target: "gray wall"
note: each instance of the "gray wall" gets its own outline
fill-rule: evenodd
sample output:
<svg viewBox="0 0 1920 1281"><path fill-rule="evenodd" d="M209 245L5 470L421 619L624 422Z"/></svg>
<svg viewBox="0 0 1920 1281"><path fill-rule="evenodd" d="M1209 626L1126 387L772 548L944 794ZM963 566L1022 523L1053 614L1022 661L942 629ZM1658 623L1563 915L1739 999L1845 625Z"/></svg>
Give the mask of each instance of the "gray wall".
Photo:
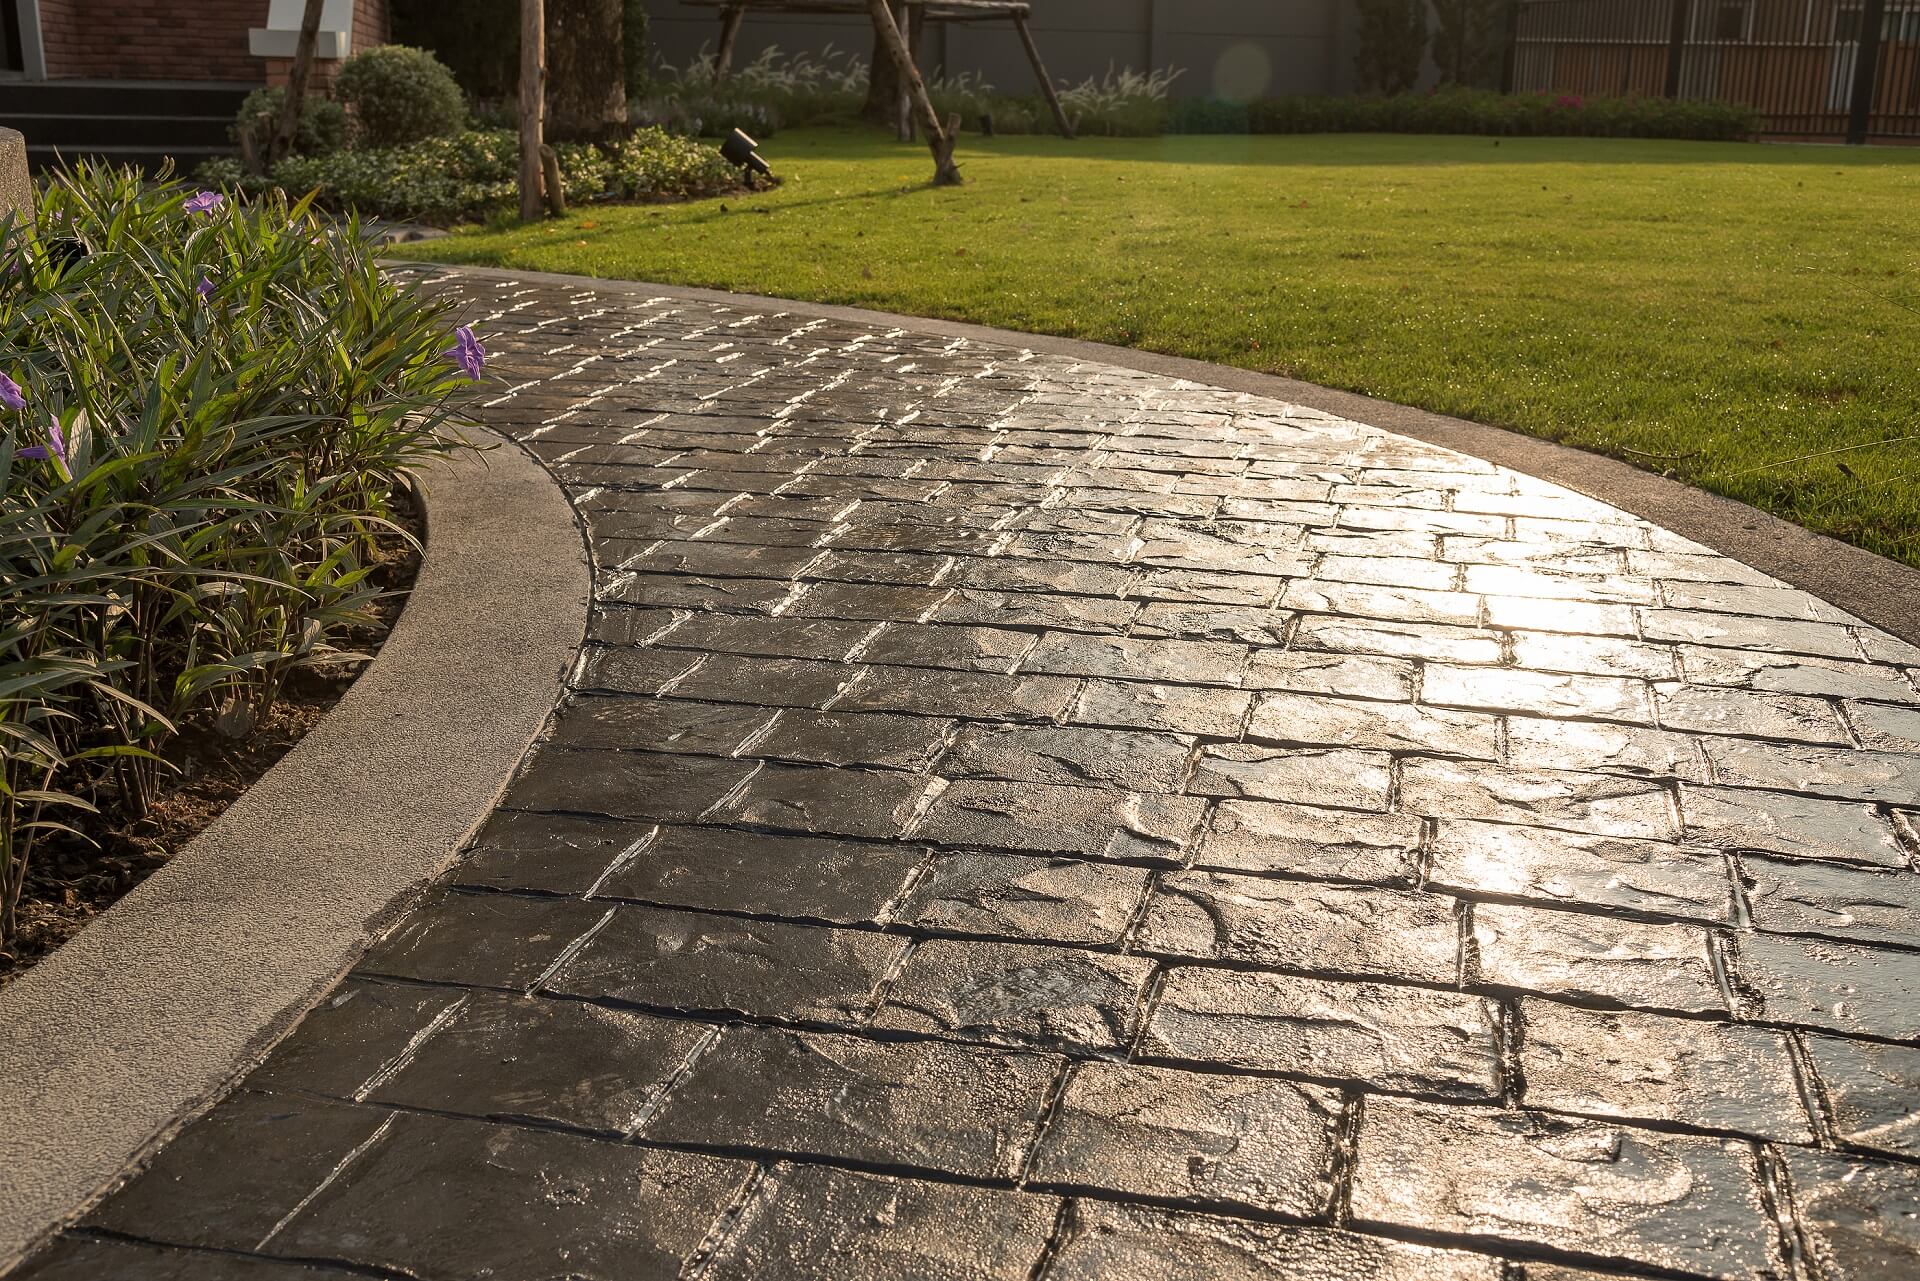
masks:
<svg viewBox="0 0 1920 1281"><path fill-rule="evenodd" d="M1033 0L1032 27L1050 71L1057 81L1077 82L1104 74L1110 66L1185 69L1175 88L1178 94L1250 98L1269 94L1350 92L1353 88L1354 13L1347 0ZM926 67L979 73L1002 92L1030 93L1033 79L1016 35L1008 23L951 24L929 31L921 53ZM864 59L871 47L871 28L864 17L748 14L736 57L749 60L771 44L785 51L857 50ZM655 48L674 64L684 64L718 39L718 12L669 0L647 0Z"/></svg>

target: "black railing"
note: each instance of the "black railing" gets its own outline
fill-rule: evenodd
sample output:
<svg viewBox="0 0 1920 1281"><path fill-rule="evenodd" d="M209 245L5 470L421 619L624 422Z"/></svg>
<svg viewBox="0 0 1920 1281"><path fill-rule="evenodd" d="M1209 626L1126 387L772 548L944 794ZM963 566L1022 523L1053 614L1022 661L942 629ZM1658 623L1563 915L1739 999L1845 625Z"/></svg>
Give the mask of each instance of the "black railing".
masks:
<svg viewBox="0 0 1920 1281"><path fill-rule="evenodd" d="M1585 95L1647 95L1689 100L1722 100L1750 106L1761 114L1767 136L1824 140L1920 142L1920 0L1524 0L1516 6L1507 86L1510 90Z"/></svg>

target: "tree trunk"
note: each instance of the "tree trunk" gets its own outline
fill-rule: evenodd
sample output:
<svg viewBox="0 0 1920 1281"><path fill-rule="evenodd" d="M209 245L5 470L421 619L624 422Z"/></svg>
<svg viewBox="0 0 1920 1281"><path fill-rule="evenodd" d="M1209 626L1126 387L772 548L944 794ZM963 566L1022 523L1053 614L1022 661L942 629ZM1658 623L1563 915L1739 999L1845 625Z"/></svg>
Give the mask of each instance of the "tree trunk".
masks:
<svg viewBox="0 0 1920 1281"><path fill-rule="evenodd" d="M877 125L896 128L905 87L899 72L882 41L880 34L875 31L866 101L861 114L863 119Z"/></svg>
<svg viewBox="0 0 1920 1281"><path fill-rule="evenodd" d="M318 31L322 18L323 0L306 0L294 57L279 119L267 150L264 168L268 169L292 150L305 104L307 89L316 52Z"/></svg>
<svg viewBox="0 0 1920 1281"><path fill-rule="evenodd" d="M524 223L541 219L544 206L542 188L543 177L541 156L544 140L544 100L545 52L543 0L522 0L519 84L520 153L519 176L520 217Z"/></svg>
<svg viewBox="0 0 1920 1281"><path fill-rule="evenodd" d="M546 32L547 54L546 99L548 141L607 141L624 133L627 127L622 0L547 0Z"/></svg>

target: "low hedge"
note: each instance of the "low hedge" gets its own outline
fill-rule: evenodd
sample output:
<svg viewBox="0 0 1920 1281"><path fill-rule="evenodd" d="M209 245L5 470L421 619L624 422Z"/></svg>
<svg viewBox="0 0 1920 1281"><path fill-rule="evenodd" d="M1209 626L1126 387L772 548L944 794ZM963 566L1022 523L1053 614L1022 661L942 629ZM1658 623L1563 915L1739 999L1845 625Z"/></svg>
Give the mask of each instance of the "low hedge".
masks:
<svg viewBox="0 0 1920 1281"><path fill-rule="evenodd" d="M1762 120L1752 108L1723 102L1689 102L1643 97L1595 98L1550 94L1503 94L1485 90L1449 89L1430 93L1377 97L1288 97L1254 101L1245 106L1247 131L1261 134L1355 132L1474 134L1506 136L1591 136L1733 141L1748 139L1758 133Z"/></svg>
<svg viewBox="0 0 1920 1281"><path fill-rule="evenodd" d="M321 156L291 156L278 163L266 178L247 174L236 159L218 158L203 166L198 177L209 185L256 194L275 188L298 194L311 192L321 207L387 219L443 224L486 217L517 204L518 140L511 130L471 131L394 148L349 150ZM556 147L569 200L678 200L725 194L740 187L739 174L711 147L657 128L645 128L617 144L560 144Z"/></svg>
<svg viewBox="0 0 1920 1281"><path fill-rule="evenodd" d="M1752 138L1762 123L1754 110L1734 104L1633 97L1583 99L1575 95L1507 94L1481 90L1447 89L1429 93L1390 96L1295 96L1246 102L1213 98L1158 98L1144 93L1112 98L1090 98L1082 111L1069 99L1069 116L1079 116L1079 132L1089 135L1338 133L1343 132L1622 137L1730 141ZM1052 118L1039 98L995 99L987 107L994 114L996 133L1041 133L1053 130ZM976 116L962 111L969 126Z"/></svg>

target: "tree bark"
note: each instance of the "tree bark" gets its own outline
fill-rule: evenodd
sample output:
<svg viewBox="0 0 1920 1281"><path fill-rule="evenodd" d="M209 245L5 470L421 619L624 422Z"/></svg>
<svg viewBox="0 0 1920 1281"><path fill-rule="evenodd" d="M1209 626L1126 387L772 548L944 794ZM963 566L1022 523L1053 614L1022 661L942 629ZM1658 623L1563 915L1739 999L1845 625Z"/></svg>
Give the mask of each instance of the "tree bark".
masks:
<svg viewBox="0 0 1920 1281"><path fill-rule="evenodd" d="M315 56L324 0L306 0L295 52L279 120L267 150L264 167L268 169L291 151L304 108L307 88Z"/></svg>
<svg viewBox="0 0 1920 1281"><path fill-rule="evenodd" d="M546 104L548 141L607 141L624 133L627 128L622 0L547 0L546 40L547 44Z"/></svg>
<svg viewBox="0 0 1920 1281"><path fill-rule="evenodd" d="M933 184L937 186L958 185L963 181L953 157L960 121L956 114L943 124L939 118L886 0L867 0L870 16L883 49L894 65L914 106L915 113L924 128L936 168Z"/></svg>
<svg viewBox="0 0 1920 1281"><path fill-rule="evenodd" d="M520 134L519 195L520 217L523 222L538 221L543 215L542 158L544 123L545 49L543 0L520 0L522 17L519 84L519 130Z"/></svg>
<svg viewBox="0 0 1920 1281"><path fill-rule="evenodd" d="M896 127L906 87L880 33L876 30L874 36L866 101L862 110L862 118L873 124Z"/></svg>

